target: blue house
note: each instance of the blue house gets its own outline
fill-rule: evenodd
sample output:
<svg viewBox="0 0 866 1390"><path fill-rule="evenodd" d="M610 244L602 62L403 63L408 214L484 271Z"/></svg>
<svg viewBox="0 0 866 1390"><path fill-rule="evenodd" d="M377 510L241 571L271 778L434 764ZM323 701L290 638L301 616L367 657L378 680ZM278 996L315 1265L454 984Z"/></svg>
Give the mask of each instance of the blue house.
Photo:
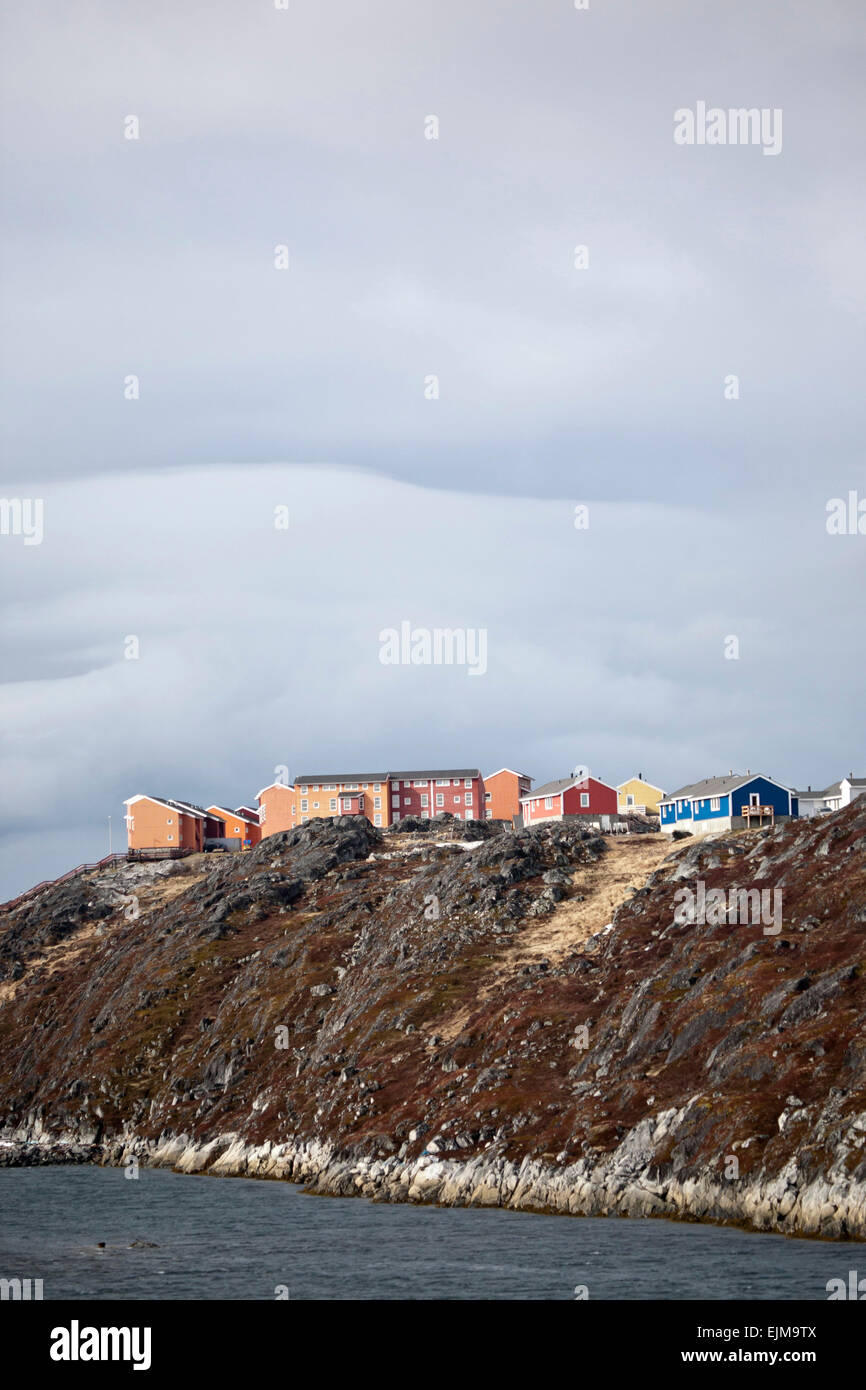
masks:
<svg viewBox="0 0 866 1390"><path fill-rule="evenodd" d="M659 802L660 830L669 833L678 830L686 830L694 834L733 829L794 818L799 814L797 792L764 775L747 773L710 778L683 787Z"/></svg>

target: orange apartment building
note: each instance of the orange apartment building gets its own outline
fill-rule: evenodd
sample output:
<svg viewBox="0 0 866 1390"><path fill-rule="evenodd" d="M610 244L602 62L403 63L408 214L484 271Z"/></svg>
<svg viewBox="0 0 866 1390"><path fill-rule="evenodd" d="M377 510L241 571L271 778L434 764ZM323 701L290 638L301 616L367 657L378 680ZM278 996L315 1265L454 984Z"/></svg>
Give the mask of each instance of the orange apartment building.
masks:
<svg viewBox="0 0 866 1390"><path fill-rule="evenodd" d="M447 811L459 819L481 819L485 818L484 781L478 769L385 771L349 774L314 774L298 776L294 785L273 784L258 793L262 837L293 828L312 819L351 814L364 814L375 826L386 827L407 814L427 818Z"/></svg>
<svg viewBox="0 0 866 1390"><path fill-rule="evenodd" d="M139 794L125 801L128 844L130 850L144 850L153 848L203 850L205 838L222 834L221 825L202 808L191 803Z"/></svg>
<svg viewBox="0 0 866 1390"><path fill-rule="evenodd" d="M389 808L389 778L386 772L357 774L322 774L296 777L291 799L291 828L300 825L311 819L350 814L363 814L376 826L385 826L391 823ZM263 834L273 833L269 818Z"/></svg>
<svg viewBox="0 0 866 1390"><path fill-rule="evenodd" d="M258 813L245 808L233 811L217 805L213 805L207 808L207 815L221 820L225 828L222 832L222 838L239 840L244 847L253 847L261 841L261 834Z"/></svg>
<svg viewBox="0 0 866 1390"><path fill-rule="evenodd" d="M260 833L261 838L295 828L294 809L296 803L296 793L293 785L281 783L273 783L258 792L257 796Z"/></svg>
<svg viewBox="0 0 866 1390"><path fill-rule="evenodd" d="M512 823L512 818L520 813L520 798L529 794L533 779L527 775L519 773L511 769L504 768L484 778L486 817Z"/></svg>

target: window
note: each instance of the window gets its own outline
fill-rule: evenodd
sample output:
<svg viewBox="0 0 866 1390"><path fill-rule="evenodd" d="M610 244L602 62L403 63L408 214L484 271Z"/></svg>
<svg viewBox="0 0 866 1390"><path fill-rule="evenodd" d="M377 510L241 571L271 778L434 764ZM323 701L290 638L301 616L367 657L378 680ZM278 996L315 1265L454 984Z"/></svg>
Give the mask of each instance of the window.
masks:
<svg viewBox="0 0 866 1390"><path fill-rule="evenodd" d="M336 811L337 807L337 798L331 798L329 802L329 808L332 812Z"/></svg>
<svg viewBox="0 0 866 1390"><path fill-rule="evenodd" d="M236 825L234 828L234 832L235 836L241 835L242 829L240 825Z"/></svg>
<svg viewBox="0 0 866 1390"><path fill-rule="evenodd" d="M581 792L580 795L580 802L581 808L588 808L590 803L589 793Z"/></svg>
<svg viewBox="0 0 866 1390"><path fill-rule="evenodd" d="M302 799L301 804L301 811L305 813L308 809L308 803L306 799Z"/></svg>
<svg viewBox="0 0 866 1390"><path fill-rule="evenodd" d="M635 803L633 794L626 794L626 806L633 806Z"/></svg>
<svg viewBox="0 0 866 1390"><path fill-rule="evenodd" d="M545 809L553 809L553 797L548 795L545 799Z"/></svg>
<svg viewBox="0 0 866 1390"><path fill-rule="evenodd" d="M334 791L337 789L336 784L323 784L322 790L327 791Z"/></svg>
<svg viewBox="0 0 866 1390"><path fill-rule="evenodd" d="M381 785L378 781L373 784L373 790L377 793L381 791Z"/></svg>
<svg viewBox="0 0 866 1390"><path fill-rule="evenodd" d="M166 824L169 825L173 825L173 822L174 823L172 818L166 818Z"/></svg>
<svg viewBox="0 0 866 1390"><path fill-rule="evenodd" d="M391 802L393 808L398 809L400 805L400 799L399 795L392 795Z"/></svg>
<svg viewBox="0 0 866 1390"><path fill-rule="evenodd" d="M312 791L317 793L320 789L320 788L318 784L317 784L312 787Z"/></svg>
<svg viewBox="0 0 866 1390"><path fill-rule="evenodd" d="M313 802L313 809L319 809L320 802L317 800Z"/></svg>
<svg viewBox="0 0 866 1390"><path fill-rule="evenodd" d="M716 812L720 810L720 799L721 798L717 797L712 798L710 803L711 811L716 811Z"/></svg>
<svg viewBox="0 0 866 1390"><path fill-rule="evenodd" d="M346 783L342 785L344 791L356 791L359 789L357 783Z"/></svg>
<svg viewBox="0 0 866 1390"><path fill-rule="evenodd" d="M457 804L460 804L460 799L459 795L455 795L454 797L453 795L453 802Z"/></svg>
<svg viewBox="0 0 866 1390"><path fill-rule="evenodd" d="M308 823L309 817L307 816L303 816L302 819L302 824L304 824Z"/></svg>
<svg viewBox="0 0 866 1390"><path fill-rule="evenodd" d="M450 779L436 779L436 785L437 787L450 785Z"/></svg>
<svg viewBox="0 0 866 1390"><path fill-rule="evenodd" d="M749 802L750 806L758 806L760 803L760 793L750 793Z"/></svg>
<svg viewBox="0 0 866 1390"><path fill-rule="evenodd" d="M425 780L417 780L413 782L413 787L420 788L426 786L427 784Z"/></svg>
<svg viewBox="0 0 866 1390"><path fill-rule="evenodd" d="M489 791L485 791L485 803L489 803L491 799L491 795Z"/></svg>
<svg viewBox="0 0 866 1390"><path fill-rule="evenodd" d="M411 803L411 797L407 796L404 796L403 801L404 805L410 805Z"/></svg>
<svg viewBox="0 0 866 1390"><path fill-rule="evenodd" d="M464 787L471 789L472 785L472 778L464 778Z"/></svg>
<svg viewBox="0 0 866 1390"><path fill-rule="evenodd" d="M166 840L172 841L174 838L173 834L167 834L166 838L168 839Z"/></svg>
<svg viewBox="0 0 866 1390"><path fill-rule="evenodd" d="M473 803L473 797L471 792L467 792L464 797L464 804L471 807Z"/></svg>
<svg viewBox="0 0 866 1390"><path fill-rule="evenodd" d="M444 807L444 794L440 793L436 793L436 807Z"/></svg>
<svg viewBox="0 0 866 1390"><path fill-rule="evenodd" d="M369 784L365 783L361 785L361 789L365 791L369 790L368 789L368 785Z"/></svg>
<svg viewBox="0 0 866 1390"><path fill-rule="evenodd" d="M453 781L453 785L455 786L459 786L460 784L460 779L454 779Z"/></svg>
<svg viewBox="0 0 866 1390"><path fill-rule="evenodd" d="M374 817L374 824L377 826L381 826L382 822L382 818L381 814L376 814Z"/></svg>
<svg viewBox="0 0 866 1390"><path fill-rule="evenodd" d="M429 799L427 793L422 793L420 798L421 806L423 807L427 807L429 803Z"/></svg>
<svg viewBox="0 0 866 1390"><path fill-rule="evenodd" d="M374 799L374 809L381 809L381 797L377 796Z"/></svg>

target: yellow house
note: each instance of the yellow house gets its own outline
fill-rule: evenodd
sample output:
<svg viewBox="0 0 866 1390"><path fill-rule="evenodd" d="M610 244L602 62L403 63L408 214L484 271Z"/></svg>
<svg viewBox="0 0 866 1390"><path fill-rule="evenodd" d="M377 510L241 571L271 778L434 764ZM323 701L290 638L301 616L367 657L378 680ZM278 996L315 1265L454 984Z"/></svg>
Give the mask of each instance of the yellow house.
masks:
<svg viewBox="0 0 866 1390"><path fill-rule="evenodd" d="M641 773L617 786L618 809L621 814L631 811L644 814L658 815L658 804L665 795L664 791L643 779Z"/></svg>

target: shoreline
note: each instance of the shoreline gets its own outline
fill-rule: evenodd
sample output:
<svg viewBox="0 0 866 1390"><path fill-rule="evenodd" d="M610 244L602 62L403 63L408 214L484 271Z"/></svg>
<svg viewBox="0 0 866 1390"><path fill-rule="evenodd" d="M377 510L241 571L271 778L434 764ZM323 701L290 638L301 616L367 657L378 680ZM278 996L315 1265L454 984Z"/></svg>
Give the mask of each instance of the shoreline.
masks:
<svg viewBox="0 0 866 1390"><path fill-rule="evenodd" d="M0 1144L0 1167L84 1165L123 1167L133 1159L143 1167L168 1168L180 1174L290 1181L312 1196L365 1197L373 1201L449 1207L485 1207L561 1216L653 1218L735 1228L758 1234L773 1233L794 1238L866 1242L866 1186L838 1173L832 1181L823 1176L798 1186L792 1162L775 1178L720 1183L709 1171L681 1182L673 1177L652 1179L639 1162L650 1134L665 1117L644 1120L606 1159L591 1166L585 1159L556 1165L528 1157L518 1164L493 1151L462 1160L423 1155L415 1159L354 1157L340 1153L333 1144L313 1139L251 1145L234 1131L205 1142L183 1135L151 1141L131 1134L98 1143L45 1134L30 1140L14 1137Z"/></svg>

